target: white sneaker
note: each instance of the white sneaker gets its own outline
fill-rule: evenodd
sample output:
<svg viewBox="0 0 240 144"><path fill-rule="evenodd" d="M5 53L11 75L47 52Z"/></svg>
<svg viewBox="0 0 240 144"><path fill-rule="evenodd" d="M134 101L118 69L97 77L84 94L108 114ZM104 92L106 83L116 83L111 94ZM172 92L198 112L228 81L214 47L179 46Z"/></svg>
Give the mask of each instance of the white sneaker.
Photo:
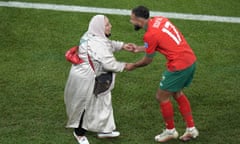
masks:
<svg viewBox="0 0 240 144"><path fill-rule="evenodd" d="M74 137L75 137L79 144L89 144L88 140L86 136L77 136L77 135L74 131L73 133Z"/></svg>
<svg viewBox="0 0 240 144"><path fill-rule="evenodd" d="M185 132L179 139L183 141L188 141L188 140L197 138L199 135L199 134L198 130L194 127L192 128L187 128Z"/></svg>
<svg viewBox="0 0 240 144"><path fill-rule="evenodd" d="M175 128L170 130L168 129L162 130L164 131L160 134L156 136L155 137L155 141L160 142L165 142L171 139L177 139L178 137L178 133Z"/></svg>
<svg viewBox="0 0 240 144"><path fill-rule="evenodd" d="M97 134L98 138L112 138L120 136L120 132L116 131L112 131L114 132L106 133L99 133Z"/></svg>

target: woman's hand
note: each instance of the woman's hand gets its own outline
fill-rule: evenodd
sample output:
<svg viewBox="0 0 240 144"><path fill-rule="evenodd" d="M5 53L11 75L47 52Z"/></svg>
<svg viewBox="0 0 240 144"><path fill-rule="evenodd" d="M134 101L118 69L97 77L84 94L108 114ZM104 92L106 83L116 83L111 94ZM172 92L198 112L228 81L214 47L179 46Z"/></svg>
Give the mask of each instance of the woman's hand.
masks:
<svg viewBox="0 0 240 144"><path fill-rule="evenodd" d="M132 43L128 43L123 45L123 49L130 52L134 52L137 46L138 45L136 45Z"/></svg>
<svg viewBox="0 0 240 144"><path fill-rule="evenodd" d="M131 71L135 69L136 68L134 63L126 63L125 68L124 69L128 71Z"/></svg>

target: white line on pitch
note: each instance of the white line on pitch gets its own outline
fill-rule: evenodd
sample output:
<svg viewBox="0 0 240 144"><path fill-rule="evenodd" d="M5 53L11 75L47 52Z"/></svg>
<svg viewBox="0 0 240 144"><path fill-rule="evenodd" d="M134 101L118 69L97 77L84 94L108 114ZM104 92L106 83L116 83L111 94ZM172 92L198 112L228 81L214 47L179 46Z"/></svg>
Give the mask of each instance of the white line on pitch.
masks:
<svg viewBox="0 0 240 144"><path fill-rule="evenodd" d="M88 7L78 6L68 5L50 4L38 3L18 2L11 1L7 2L1 2L0 0L0 6L5 7L12 7L23 8L42 9L47 10L64 11L77 12L96 13L108 14L121 15L130 15L131 11L126 9L116 9L104 8ZM165 12L151 11L151 16L164 16L169 18L190 20L205 21L224 22L233 23L240 23L240 17L235 17L217 16L207 15L189 14L179 13Z"/></svg>

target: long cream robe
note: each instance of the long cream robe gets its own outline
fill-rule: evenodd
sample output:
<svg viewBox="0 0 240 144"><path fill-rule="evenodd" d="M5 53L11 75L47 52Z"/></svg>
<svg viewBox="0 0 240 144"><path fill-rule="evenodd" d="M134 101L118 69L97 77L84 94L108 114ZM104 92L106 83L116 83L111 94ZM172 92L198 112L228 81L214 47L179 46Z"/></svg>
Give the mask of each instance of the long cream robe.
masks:
<svg viewBox="0 0 240 144"><path fill-rule="evenodd" d="M108 91L101 94L96 97L93 93L94 82L95 76L99 75L108 71L116 72L120 72L124 70L125 63L119 62L114 58L113 52L120 50L123 46L123 42L111 41L105 38L100 37L90 34L85 34L81 40L81 44L79 50L79 55L85 62L79 65L72 65L72 66L65 90L65 102L67 111L68 119L67 127L73 128L77 128L83 111L85 110L84 118L82 127L90 131L99 132L111 132L116 128L113 113L111 95L111 91L114 87L115 77L115 73L111 87ZM89 54L94 64L95 71L93 71L88 62L87 57L87 53Z"/></svg>

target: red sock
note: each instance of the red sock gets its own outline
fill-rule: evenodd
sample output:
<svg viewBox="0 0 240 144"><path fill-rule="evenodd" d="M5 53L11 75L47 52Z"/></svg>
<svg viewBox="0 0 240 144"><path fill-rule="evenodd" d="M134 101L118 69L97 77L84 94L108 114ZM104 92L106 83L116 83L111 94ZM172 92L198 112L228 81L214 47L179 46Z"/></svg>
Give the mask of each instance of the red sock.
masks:
<svg viewBox="0 0 240 144"><path fill-rule="evenodd" d="M160 109L162 110L160 110L162 114L163 118L165 122L166 127L167 129L171 129L175 128L174 123L174 114L172 105L173 104L169 101L161 103L160 104Z"/></svg>
<svg viewBox="0 0 240 144"><path fill-rule="evenodd" d="M175 100L177 101L179 108L179 110L186 123L187 127L194 127L194 123L192 115L190 103L186 96L183 94Z"/></svg>

